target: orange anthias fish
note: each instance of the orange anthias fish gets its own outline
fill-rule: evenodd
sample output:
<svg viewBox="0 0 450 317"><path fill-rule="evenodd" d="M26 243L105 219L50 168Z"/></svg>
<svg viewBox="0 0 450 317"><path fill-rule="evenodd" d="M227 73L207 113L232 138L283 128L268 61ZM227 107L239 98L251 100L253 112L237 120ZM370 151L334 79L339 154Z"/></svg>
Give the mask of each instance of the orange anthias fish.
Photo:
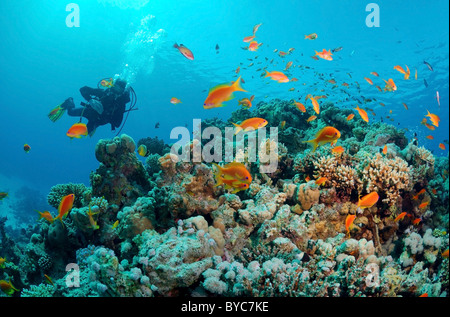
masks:
<svg viewBox="0 0 450 317"><path fill-rule="evenodd" d="M427 110L427 112L428 114L425 116L430 118L430 120L434 126L439 127L439 123L440 119L439 116L436 115L431 113Z"/></svg>
<svg viewBox="0 0 450 317"><path fill-rule="evenodd" d="M340 137L341 135L340 131L333 127L329 126L327 126L317 132L316 136L313 140L304 141L302 142L311 143L313 147L313 153L317 148L317 147L327 143L335 144Z"/></svg>
<svg viewBox="0 0 450 317"><path fill-rule="evenodd" d="M314 112L315 111L318 115L320 112L320 108L319 104L315 98L313 97L308 98L310 99L313 105Z"/></svg>
<svg viewBox="0 0 450 317"><path fill-rule="evenodd" d="M387 153L387 151L388 149L386 144L383 148L382 152L385 156Z"/></svg>
<svg viewBox="0 0 450 317"><path fill-rule="evenodd" d="M320 186L321 185L323 186L328 179L325 177L321 177L315 181L315 184Z"/></svg>
<svg viewBox="0 0 450 317"><path fill-rule="evenodd" d="M215 173L216 185L214 186L219 186L225 184L226 189L231 188L234 189L233 193L237 193L239 191L248 189L249 186L252 181L251 175L247 169L244 164L236 162L232 162L222 167L214 163L213 164L217 170Z"/></svg>
<svg viewBox="0 0 450 317"><path fill-rule="evenodd" d="M276 81L280 83L284 83L289 82L289 80L287 76L283 73L278 71L267 72L269 71L265 70L266 74L265 77L270 77L271 79Z"/></svg>
<svg viewBox="0 0 450 317"><path fill-rule="evenodd" d="M346 120L349 121L353 119L355 115L353 114L351 114L347 116Z"/></svg>
<svg viewBox="0 0 450 317"><path fill-rule="evenodd" d="M194 56L191 50L190 50L182 44L178 45L176 42L173 46L174 48L178 49L180 53L188 59L190 60L194 60Z"/></svg>
<svg viewBox="0 0 450 317"><path fill-rule="evenodd" d="M369 78L365 77L363 78L371 85L373 85L373 81Z"/></svg>
<svg viewBox="0 0 450 317"><path fill-rule="evenodd" d="M241 131L242 130L245 132L253 130L256 130L265 126L268 124L267 120L260 118L254 117L256 118L250 118L245 120L240 124L231 123L236 127L235 135Z"/></svg>
<svg viewBox="0 0 450 317"><path fill-rule="evenodd" d="M419 196L427 191L426 190L425 188L424 188L420 190L417 194L412 197L413 200L418 200Z"/></svg>
<svg viewBox="0 0 450 317"><path fill-rule="evenodd" d="M61 221L62 225L63 223L62 219L67 216L67 215L72 208L75 197L75 195L74 194L70 194L65 196L61 199L58 209L58 216L55 218L53 219L55 220L59 219Z"/></svg>
<svg viewBox="0 0 450 317"><path fill-rule="evenodd" d="M374 76L379 77L379 74L376 72L372 72L369 74L372 74Z"/></svg>
<svg viewBox="0 0 450 317"><path fill-rule="evenodd" d="M105 79L101 80L100 84L101 86L106 88L110 88L114 86L113 82L113 78L108 78L110 79Z"/></svg>
<svg viewBox="0 0 450 317"><path fill-rule="evenodd" d="M359 199L357 206L362 209L369 208L376 204L379 198L379 196L377 192L372 192Z"/></svg>
<svg viewBox="0 0 450 317"><path fill-rule="evenodd" d="M53 217L49 211L45 211L43 212L37 211L40 215L39 219L37 220L44 219L48 221L48 222L53 223L54 220Z"/></svg>
<svg viewBox="0 0 450 317"><path fill-rule="evenodd" d="M170 101L172 104L177 104L182 103L181 100L175 97L172 97Z"/></svg>
<svg viewBox="0 0 450 317"><path fill-rule="evenodd" d="M395 68L394 69L398 71L403 74L404 74L404 78L405 80L409 79L410 73L410 71L407 65L405 65L406 67L406 72L401 66L397 65L393 67Z"/></svg>
<svg viewBox="0 0 450 317"><path fill-rule="evenodd" d="M0 288L5 294L9 296L13 294L16 291L20 291L14 287L11 282L11 280L8 281L8 282L5 280L0 280Z"/></svg>
<svg viewBox="0 0 450 317"><path fill-rule="evenodd" d="M357 107L353 109L357 110L359 114L364 121L369 122L369 120L368 115L366 111L362 109L357 105Z"/></svg>
<svg viewBox="0 0 450 317"><path fill-rule="evenodd" d="M261 43L257 43L257 41L253 41L251 42L250 43L248 49L250 51L255 51L259 49L259 47L263 44Z"/></svg>
<svg viewBox="0 0 450 317"><path fill-rule="evenodd" d="M228 101L234 98L233 92L237 91L248 92L242 88L240 85L241 76L232 84L221 84L217 86L210 89L209 93L204 103L203 107L206 109L210 109L224 106L222 102Z"/></svg>
<svg viewBox="0 0 450 317"><path fill-rule="evenodd" d="M298 110L300 110L302 112L306 112L306 108L305 107L302 103L298 102L297 103L294 99L294 103Z"/></svg>
<svg viewBox="0 0 450 317"><path fill-rule="evenodd" d="M434 126L427 123L427 119L425 117L421 122L422 125L424 125L430 130L434 131L435 129L435 127Z"/></svg>
<svg viewBox="0 0 450 317"><path fill-rule="evenodd" d="M442 150L446 150L446 148L444 144L443 143L439 143L439 148Z"/></svg>
<svg viewBox="0 0 450 317"><path fill-rule="evenodd" d="M408 106L404 103L402 103L402 104L406 110L408 110Z"/></svg>
<svg viewBox="0 0 450 317"><path fill-rule="evenodd" d="M329 61L331 61L334 59L330 56L334 55L331 53L331 50L326 51L324 48L322 52L319 52L315 51L315 55L313 56L317 56L316 55L321 58Z"/></svg>
<svg viewBox="0 0 450 317"><path fill-rule="evenodd" d="M253 41L255 37L255 35L251 35L253 36L248 36L244 37L243 42L247 42L245 43Z"/></svg>
<svg viewBox="0 0 450 317"><path fill-rule="evenodd" d="M417 225L421 222L421 218L415 218L417 219L413 220L412 224L413 222L413 225Z"/></svg>
<svg viewBox="0 0 450 317"><path fill-rule="evenodd" d="M318 37L316 33L311 33L313 34L305 35L305 38L304 39L314 40L318 38L316 37Z"/></svg>
<svg viewBox="0 0 450 317"><path fill-rule="evenodd" d="M238 105L242 105L243 107L248 109L248 108L252 107L252 101L253 101L255 96L253 95L249 98L244 98L238 101Z"/></svg>
<svg viewBox="0 0 450 317"><path fill-rule="evenodd" d="M442 257L447 258L449 257L449 249L448 248L443 252L441 253Z"/></svg>
<svg viewBox="0 0 450 317"><path fill-rule="evenodd" d="M24 144L24 147L23 148L26 153L30 153L29 152L31 148L28 144Z"/></svg>
<svg viewBox="0 0 450 317"><path fill-rule="evenodd" d="M384 90L387 91L395 91L397 90L397 86L396 85L392 79L390 79L387 81L383 79L384 80L386 84Z"/></svg>
<svg viewBox="0 0 450 317"><path fill-rule="evenodd" d="M346 150L341 146L337 146L333 148L332 148L331 152L334 154L339 154L344 152Z"/></svg>
<svg viewBox="0 0 450 317"><path fill-rule="evenodd" d="M426 208L429 204L431 202L428 201L426 202L421 203L418 207L420 209Z"/></svg>
<svg viewBox="0 0 450 317"><path fill-rule="evenodd" d="M348 235L349 236L350 236L350 232L351 228L353 225L353 223L356 217L356 215L347 215L346 219L345 220L345 225L346 231Z"/></svg>
<svg viewBox="0 0 450 317"><path fill-rule="evenodd" d="M309 117L306 121L309 122L313 121L318 118L316 117L318 116L313 115Z"/></svg>
<svg viewBox="0 0 450 317"><path fill-rule="evenodd" d="M407 213L405 212L403 212L399 214L394 220L396 222L401 221L399 220L403 220Z"/></svg>
<svg viewBox="0 0 450 317"><path fill-rule="evenodd" d="M80 138L83 136L87 136L88 134L88 132L86 124L82 123L74 123L69 129L66 134L69 138L73 139L74 138Z"/></svg>

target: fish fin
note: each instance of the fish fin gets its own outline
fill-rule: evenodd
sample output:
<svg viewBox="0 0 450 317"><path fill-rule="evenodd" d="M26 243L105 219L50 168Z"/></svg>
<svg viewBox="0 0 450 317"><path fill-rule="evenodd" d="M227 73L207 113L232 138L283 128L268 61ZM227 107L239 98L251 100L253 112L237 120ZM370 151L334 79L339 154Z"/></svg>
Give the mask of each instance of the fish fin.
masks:
<svg viewBox="0 0 450 317"><path fill-rule="evenodd" d="M217 85L209 89L209 93L210 93L218 89L223 88L229 87L229 84L220 84L218 85Z"/></svg>
<svg viewBox="0 0 450 317"><path fill-rule="evenodd" d="M248 91L244 90L240 84L241 80L241 76L239 76L237 80L232 84L232 86L234 89L234 91L239 91L246 92Z"/></svg>
<svg viewBox="0 0 450 317"><path fill-rule="evenodd" d="M176 42L173 46L173 47L178 49L179 47L177 43Z"/></svg>
<svg viewBox="0 0 450 317"><path fill-rule="evenodd" d="M311 139L313 140L303 141L305 143L311 143L313 147L312 152L316 152L315 151L317 148L319 144L318 143L316 140L317 139Z"/></svg>
<svg viewBox="0 0 450 317"><path fill-rule="evenodd" d="M242 127L237 124L233 123L232 123L236 128L236 130L234 134L235 135L239 133L242 129Z"/></svg>
<svg viewBox="0 0 450 317"><path fill-rule="evenodd" d="M235 98L236 97L232 94L230 94L230 96L224 101L229 101Z"/></svg>
<svg viewBox="0 0 450 317"><path fill-rule="evenodd" d="M217 183L216 183L215 187L219 186L223 184L222 177L221 179L220 175L222 171L222 167L215 163L212 163L212 165L216 167L216 171L214 172L214 176L216 180Z"/></svg>

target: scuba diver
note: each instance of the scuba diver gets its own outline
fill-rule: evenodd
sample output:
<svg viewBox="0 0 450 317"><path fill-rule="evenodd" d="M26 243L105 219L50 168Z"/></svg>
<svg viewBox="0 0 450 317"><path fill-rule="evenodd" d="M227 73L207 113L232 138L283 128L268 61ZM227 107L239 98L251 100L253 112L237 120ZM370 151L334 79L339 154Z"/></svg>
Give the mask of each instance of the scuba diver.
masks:
<svg viewBox="0 0 450 317"><path fill-rule="evenodd" d="M87 102L81 102L81 107L76 107L72 97L68 98L49 113L48 117L54 122L58 120L64 113L66 109L69 116L80 117L80 123L83 116L88 120L87 127L89 135L92 136L97 127L110 123L112 131L121 126L125 112L131 111L136 103L136 96L134 91L131 86L127 86L127 82L122 79L116 79L115 81L111 78L102 80L98 83L97 88L93 88L86 86L80 88L80 93ZM132 101L130 108L126 111L126 104Z"/></svg>

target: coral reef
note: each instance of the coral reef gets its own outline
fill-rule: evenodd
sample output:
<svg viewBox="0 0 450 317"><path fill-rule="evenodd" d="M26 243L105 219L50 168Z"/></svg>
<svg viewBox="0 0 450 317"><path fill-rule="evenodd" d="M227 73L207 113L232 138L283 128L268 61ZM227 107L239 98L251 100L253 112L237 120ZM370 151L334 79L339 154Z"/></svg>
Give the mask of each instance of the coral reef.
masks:
<svg viewBox="0 0 450 317"><path fill-rule="evenodd" d="M248 150L236 153L244 162L254 178L248 189L234 194L216 184L212 163L188 162L167 151L167 146L159 139L148 138L138 141L150 150L143 165L136 154L136 144L131 137L124 135L98 142L94 151L100 167L90 175L91 187L80 184L55 185L50 192L47 200L56 210L63 195L74 193L77 200L66 218L53 222L43 219L24 230L21 240L12 239L10 229L5 226L6 219L0 219L0 257L8 259L4 268L0 269L0 279L11 280L20 291L11 295L40 297L121 296L149 297L166 296L228 296L283 297L289 296L378 297L392 296L417 297L426 293L429 297L448 296L448 253L449 241L448 190L448 156L438 158L414 141L408 142L403 131L382 123L375 123L367 130L361 120L345 120L352 111L339 109L328 101L321 104L321 117L310 123L305 122L307 114L300 112L291 101L275 100L260 103L251 109L240 109L232 113L231 122L238 122L250 116L265 117L273 127L286 120L286 128L280 131L276 156L278 166L275 172L266 174L258 168L265 164L258 158L250 162ZM342 153L333 153L330 145L323 145L313 152L302 141L311 137L323 126L334 124L343 134L337 145L343 148ZM358 198L375 190L381 197L371 208L358 208ZM71 271L65 269L68 263L76 264L80 287L66 287ZM202 122L201 129L214 125L223 131L228 124L222 120L214 118ZM195 140L182 147L184 155L192 155L199 141ZM267 150L274 141L266 138L257 143L261 150ZM348 215L355 216L352 226L345 226ZM45 275L52 277L53 285L46 282ZM323 177L325 181L320 184L315 180ZM387 151L379 153L386 144Z"/></svg>

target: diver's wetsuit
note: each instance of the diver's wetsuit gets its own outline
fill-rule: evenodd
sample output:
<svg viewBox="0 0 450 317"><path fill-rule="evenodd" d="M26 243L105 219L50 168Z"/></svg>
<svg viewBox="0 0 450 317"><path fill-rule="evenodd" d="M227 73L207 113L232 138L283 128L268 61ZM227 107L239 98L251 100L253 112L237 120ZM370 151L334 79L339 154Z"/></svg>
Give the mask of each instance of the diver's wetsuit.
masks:
<svg viewBox="0 0 450 317"><path fill-rule="evenodd" d="M114 130L120 126L122 122L126 104L131 101L130 96L129 89L125 89L125 83L117 83L116 87L109 88L105 90L85 86L80 88L80 92L84 99L89 102L92 99L96 99L100 101L103 107L103 111L101 115L89 105L82 102L83 107L76 108L72 98L68 98L62 105L62 108L67 109L68 115L76 117L82 116L88 119L87 128L89 134L93 133L97 127L110 123L111 125L111 130Z"/></svg>

